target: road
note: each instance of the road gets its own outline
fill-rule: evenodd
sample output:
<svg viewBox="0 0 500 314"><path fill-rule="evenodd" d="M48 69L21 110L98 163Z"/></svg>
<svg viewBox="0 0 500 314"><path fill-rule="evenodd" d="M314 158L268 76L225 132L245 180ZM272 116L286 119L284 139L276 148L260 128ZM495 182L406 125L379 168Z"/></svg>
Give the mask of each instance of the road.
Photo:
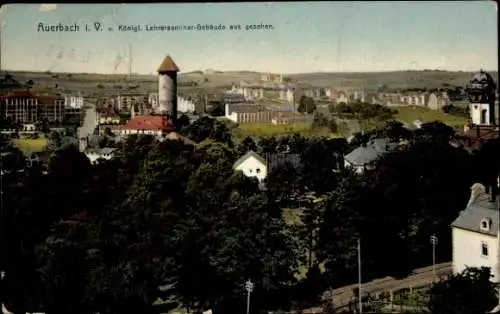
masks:
<svg viewBox="0 0 500 314"><path fill-rule="evenodd" d="M97 115L96 110L94 105L90 105L92 106L86 109L85 108L85 113L84 120L82 125L78 130L78 139L92 135L96 126L97 126Z"/></svg>

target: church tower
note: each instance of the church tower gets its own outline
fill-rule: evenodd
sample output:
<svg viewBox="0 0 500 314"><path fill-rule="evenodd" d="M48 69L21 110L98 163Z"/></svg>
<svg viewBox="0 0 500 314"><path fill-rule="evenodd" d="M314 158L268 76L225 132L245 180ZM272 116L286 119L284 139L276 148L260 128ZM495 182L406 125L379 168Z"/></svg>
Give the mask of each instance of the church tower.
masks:
<svg viewBox="0 0 500 314"><path fill-rule="evenodd" d="M493 127L498 125L498 108L496 108L495 104L496 84L489 74L481 70L480 72L475 75L467 86L467 94L469 102L470 118L471 126L476 127Z"/></svg>

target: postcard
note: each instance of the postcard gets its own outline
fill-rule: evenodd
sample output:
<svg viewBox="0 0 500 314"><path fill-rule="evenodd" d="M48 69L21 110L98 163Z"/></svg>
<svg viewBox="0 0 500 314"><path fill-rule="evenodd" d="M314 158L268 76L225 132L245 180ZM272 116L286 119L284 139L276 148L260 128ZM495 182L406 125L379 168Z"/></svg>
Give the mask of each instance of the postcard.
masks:
<svg viewBox="0 0 500 314"><path fill-rule="evenodd" d="M129 121L122 116L148 116L162 114L174 120L182 113L200 115L223 116L236 124L273 124L277 134L296 125L312 123L314 112L332 113L332 106L360 102L399 108L399 119L406 123L427 119L451 101L474 73L482 69L497 78L498 51L496 30L496 10L493 2L320 2L303 2L285 3L264 2L258 3L108 4L14 4L1 6L1 66L3 78L2 95L15 92L29 93L33 102L50 104L50 109L35 114L11 107L12 112L4 113L18 123L35 124L43 119L53 126L76 122L82 108L95 108L81 136L90 134L97 124L122 124ZM350 134L364 130L363 123L348 121L339 132ZM463 126L464 120L456 117L447 120L450 124ZM409 105L420 108L417 114L408 109ZM460 18L449 18L449 12ZM136 132L132 128L122 132Z"/></svg>
<svg viewBox="0 0 500 314"><path fill-rule="evenodd" d="M500 176L497 10L495 2L477 1L306 2L139 4L9 4L0 7L0 276L2 313L189 313L218 314L379 312L390 310L442 313L497 313L500 266Z"/></svg>

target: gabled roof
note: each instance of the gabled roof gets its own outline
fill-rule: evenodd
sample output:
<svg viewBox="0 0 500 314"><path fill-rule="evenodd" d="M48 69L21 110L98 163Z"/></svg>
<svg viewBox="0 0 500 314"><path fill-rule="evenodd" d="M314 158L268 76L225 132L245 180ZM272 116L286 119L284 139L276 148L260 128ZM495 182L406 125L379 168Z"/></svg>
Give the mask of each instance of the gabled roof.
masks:
<svg viewBox="0 0 500 314"><path fill-rule="evenodd" d="M452 227L454 227L470 231L489 235L493 236L497 236L499 229L499 224L500 220L498 208L498 199L494 202L490 202L490 196L484 191L484 187L478 191L473 190L469 204L464 210L460 212L459 217L452 223ZM481 221L484 219L488 219L492 222L489 230L481 230Z"/></svg>
<svg viewBox="0 0 500 314"><path fill-rule="evenodd" d="M233 164L233 168L236 168L249 158L252 157L253 157L259 161L261 163L267 167L267 163L266 160L259 155L253 151L248 151L246 154L241 157Z"/></svg>
<svg viewBox="0 0 500 314"><path fill-rule="evenodd" d="M360 166L367 165L375 161L379 158L395 149L400 144L393 142L387 138L378 138L370 141L365 145L360 146L352 151L352 152L345 156L345 160L351 164L356 166Z"/></svg>
<svg viewBox="0 0 500 314"><path fill-rule="evenodd" d="M180 140L187 144L193 145L196 144L194 141L176 132L170 132L165 138L168 140Z"/></svg>
<svg viewBox="0 0 500 314"><path fill-rule="evenodd" d="M158 73L171 72L178 72L180 71L178 67L169 55L167 55L159 67L157 71Z"/></svg>

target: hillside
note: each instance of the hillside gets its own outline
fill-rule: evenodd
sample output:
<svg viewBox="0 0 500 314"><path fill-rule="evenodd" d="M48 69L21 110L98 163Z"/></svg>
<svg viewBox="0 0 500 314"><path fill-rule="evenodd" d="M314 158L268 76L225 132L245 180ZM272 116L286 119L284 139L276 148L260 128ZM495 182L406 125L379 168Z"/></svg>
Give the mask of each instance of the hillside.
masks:
<svg viewBox="0 0 500 314"><path fill-rule="evenodd" d="M397 72L359 73L307 73L290 75L293 81L305 86L328 86L350 90L362 88L366 90L372 90L384 85L392 89L417 88L434 88L450 86L463 86L472 78L472 72L422 71L399 71ZM31 72L21 72L11 71L10 73L18 80L22 82L33 80L35 84L34 89L38 91L51 91L72 92L81 91L84 95L95 94L105 95L114 94L119 91L130 91L145 92L157 90L157 76L132 74L131 76L125 75L70 73ZM203 89L207 90L228 87L233 83L237 84L242 81L246 81L250 83L259 83L262 73L249 71L213 72L206 74L200 71L185 73L179 73L179 83L194 82L198 83L197 87L187 87L181 86L181 90ZM498 81L498 72L490 72L494 79Z"/></svg>

